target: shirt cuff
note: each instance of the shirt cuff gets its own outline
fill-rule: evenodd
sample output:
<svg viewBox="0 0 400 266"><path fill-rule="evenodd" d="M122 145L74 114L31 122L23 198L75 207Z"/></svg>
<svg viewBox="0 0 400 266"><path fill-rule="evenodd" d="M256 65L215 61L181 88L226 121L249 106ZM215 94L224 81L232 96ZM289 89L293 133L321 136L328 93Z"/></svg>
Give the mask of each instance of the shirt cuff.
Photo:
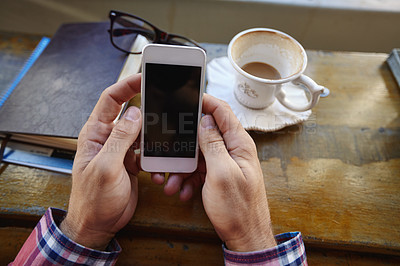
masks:
<svg viewBox="0 0 400 266"><path fill-rule="evenodd" d="M275 236L278 245L272 248L267 249L258 251L250 252L237 252L229 250L223 244L223 250L225 262L225 265L239 265L243 264L264 265L266 264L271 265L307 265L304 243L300 232L290 232L281 234Z"/></svg>
<svg viewBox="0 0 400 266"><path fill-rule="evenodd" d="M66 212L62 210L53 208L49 208L41 219L36 227L37 231L37 246L40 251L46 258L46 259L52 263L63 264L67 264L72 263L90 265L96 264L97 265L114 265L121 250L121 248L115 239L112 240L105 251L101 251L88 248L81 245L68 238L59 228L58 226L65 216Z"/></svg>

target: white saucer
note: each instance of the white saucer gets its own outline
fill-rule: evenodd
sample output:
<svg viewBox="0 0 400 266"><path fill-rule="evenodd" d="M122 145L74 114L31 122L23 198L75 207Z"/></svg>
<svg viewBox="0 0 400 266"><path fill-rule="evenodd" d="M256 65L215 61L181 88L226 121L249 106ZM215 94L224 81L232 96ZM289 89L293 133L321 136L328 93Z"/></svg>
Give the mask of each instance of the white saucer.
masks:
<svg viewBox="0 0 400 266"><path fill-rule="evenodd" d="M268 132L279 130L287 126L296 124L304 121L308 119L312 112L310 110L303 112L295 112L288 109L282 105L276 100L267 108L258 110L248 108L239 103L233 93L233 88L235 80L234 69L229 61L228 57L220 57L212 60L207 66L207 80L208 82L206 90L207 93L215 97L225 101L230 105L234 113L240 121L243 127L247 130L254 130ZM304 90L290 83L283 85L282 88L290 101L297 104L306 104L308 101Z"/></svg>

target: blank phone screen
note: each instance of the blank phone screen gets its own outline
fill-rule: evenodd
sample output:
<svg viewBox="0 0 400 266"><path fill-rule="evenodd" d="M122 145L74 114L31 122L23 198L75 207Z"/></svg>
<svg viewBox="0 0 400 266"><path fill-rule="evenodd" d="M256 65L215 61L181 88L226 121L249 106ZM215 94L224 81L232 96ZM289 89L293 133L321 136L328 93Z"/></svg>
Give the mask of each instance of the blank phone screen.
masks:
<svg viewBox="0 0 400 266"><path fill-rule="evenodd" d="M155 157L171 157L194 158L196 153L197 139L197 127L201 79L201 67L150 63L145 63L145 84L144 129L144 156Z"/></svg>

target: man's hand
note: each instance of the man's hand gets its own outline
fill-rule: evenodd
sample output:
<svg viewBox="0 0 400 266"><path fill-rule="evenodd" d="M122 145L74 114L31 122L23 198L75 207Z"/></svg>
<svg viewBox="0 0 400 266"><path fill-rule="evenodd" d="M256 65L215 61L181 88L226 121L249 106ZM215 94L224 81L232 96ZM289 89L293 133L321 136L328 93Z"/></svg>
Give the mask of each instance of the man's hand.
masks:
<svg viewBox="0 0 400 266"><path fill-rule="evenodd" d="M122 104L136 95L140 90L141 75L134 75L109 87L103 92L90 117L82 129L78 139L78 146L73 168L72 179L72 188L67 216L60 226L61 230L74 241L84 246L96 249L105 249L110 241L119 230L126 225L135 212L138 196L137 174L139 170L134 151L130 148L137 138L141 128L141 114L139 109L131 106L115 126L113 122L119 113Z"/></svg>
<svg viewBox="0 0 400 266"><path fill-rule="evenodd" d="M243 128L227 103L208 95L204 95L203 110L206 115L201 120L199 131L199 143L206 162L206 177L202 192L203 203L207 214L219 236L230 250L237 251L254 251L269 248L276 245L272 231L268 205L264 183L263 174L258 160L256 147L253 140Z"/></svg>
<svg viewBox="0 0 400 266"><path fill-rule="evenodd" d="M230 250L244 252L265 249L276 245L272 231L268 205L262 172L257 155L256 147L253 140L243 128L228 104L204 93L203 102L203 111L206 115L201 120L199 130L199 143L203 156L200 157L198 169L194 173L188 174L171 174L164 187L165 194L171 195L179 191L181 200L187 200L192 196L194 189L204 183L202 191L203 203L207 214L220 238ZM153 174L152 178L155 183L161 184L165 181L162 174Z"/></svg>

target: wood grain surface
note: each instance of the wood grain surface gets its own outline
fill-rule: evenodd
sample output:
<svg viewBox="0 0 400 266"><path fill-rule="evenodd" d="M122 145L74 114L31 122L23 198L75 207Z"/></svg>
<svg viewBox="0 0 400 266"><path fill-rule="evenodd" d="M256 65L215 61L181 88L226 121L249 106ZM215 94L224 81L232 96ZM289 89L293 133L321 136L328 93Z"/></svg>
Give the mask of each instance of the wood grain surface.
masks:
<svg viewBox="0 0 400 266"><path fill-rule="evenodd" d="M305 122L273 133L249 132L256 142L265 180L275 234L290 231L301 231L305 240L310 264L334 265L327 261L339 264L361 264L370 265L381 262L393 266L400 261L400 92L385 62L387 55L383 54L307 51L309 62L306 73L317 82L329 88L331 93L329 97L321 99L310 118ZM139 204L134 217L118 237L124 250L120 262L124 262L124 258L132 258L134 253L149 264L171 257L167 264L192 264L196 254L203 264L222 264L220 243L204 211L199 189L193 199L187 202L180 202L176 196L170 197L165 196L161 187L152 183L147 172L139 175ZM71 176L29 168L2 164L0 170L0 234L9 235L22 229L6 229L12 226L32 228L49 206L66 209L71 185ZM13 247L0 245L0 254ZM197 255L210 253L210 259ZM155 250L160 250L160 254L154 255Z"/></svg>

